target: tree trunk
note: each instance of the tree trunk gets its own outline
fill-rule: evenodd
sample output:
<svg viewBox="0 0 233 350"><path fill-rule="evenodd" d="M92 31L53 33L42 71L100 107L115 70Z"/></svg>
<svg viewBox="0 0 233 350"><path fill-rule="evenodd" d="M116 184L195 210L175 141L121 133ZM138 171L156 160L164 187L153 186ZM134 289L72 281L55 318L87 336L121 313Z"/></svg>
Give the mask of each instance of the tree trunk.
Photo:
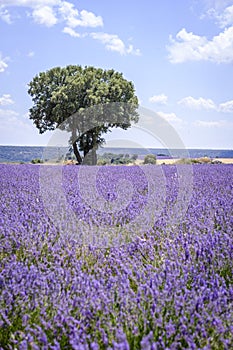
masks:
<svg viewBox="0 0 233 350"><path fill-rule="evenodd" d="M79 152L76 141L76 139L73 143L73 147L74 153L76 157L77 162L80 164L82 164L82 158Z"/></svg>
<svg viewBox="0 0 233 350"><path fill-rule="evenodd" d="M96 165L97 163L97 152L96 152L98 148L97 142L97 138L96 133L93 133L93 147L91 151L92 151L92 165Z"/></svg>
<svg viewBox="0 0 233 350"><path fill-rule="evenodd" d="M92 164L95 165L97 164L97 155L96 148L93 148L92 151Z"/></svg>
<svg viewBox="0 0 233 350"><path fill-rule="evenodd" d="M93 148L85 151L85 155L83 160L83 164L88 165L96 165L97 163L97 159L96 148Z"/></svg>

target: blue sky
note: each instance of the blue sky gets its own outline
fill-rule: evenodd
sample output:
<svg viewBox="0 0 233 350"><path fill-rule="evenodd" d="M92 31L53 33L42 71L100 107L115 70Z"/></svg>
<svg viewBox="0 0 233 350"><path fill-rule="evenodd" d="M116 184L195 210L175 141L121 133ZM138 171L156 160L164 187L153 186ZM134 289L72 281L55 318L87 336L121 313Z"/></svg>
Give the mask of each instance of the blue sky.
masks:
<svg viewBox="0 0 233 350"><path fill-rule="evenodd" d="M133 81L141 106L150 109L169 122L180 137L187 148L233 148L233 0L178 0L112 1L102 0L98 1L28 0L0 0L0 145L47 145L51 134L39 135L38 131L28 118L28 110L33 104L27 92L27 85L36 74L56 66L65 66L71 64L90 65L107 69L112 68L123 73L124 77ZM144 134L139 143L147 147L158 147L158 144ZM120 137L120 133L116 133L114 137ZM135 140L140 136L136 133Z"/></svg>

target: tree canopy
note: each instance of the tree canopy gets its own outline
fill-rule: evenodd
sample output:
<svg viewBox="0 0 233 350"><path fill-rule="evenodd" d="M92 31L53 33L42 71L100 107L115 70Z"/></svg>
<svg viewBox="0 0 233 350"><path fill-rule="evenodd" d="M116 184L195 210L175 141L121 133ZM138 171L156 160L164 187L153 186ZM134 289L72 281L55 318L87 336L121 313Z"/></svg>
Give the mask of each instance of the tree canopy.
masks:
<svg viewBox="0 0 233 350"><path fill-rule="evenodd" d="M32 97L33 105L29 111L29 118L32 119L41 134L49 130L53 130L59 126L66 130L71 132L70 144L71 142L78 163L82 163L87 155L91 153L91 163L96 165L96 150L104 141L103 134L108 132L113 127L119 127L125 129L129 128L132 122L138 122L138 114L136 110L138 106L138 100L135 94L133 83L125 79L122 74L113 70L104 70L100 68L90 67L83 67L79 65L70 65L65 67L56 67L35 76L29 84L28 94ZM83 157L79 152L83 151Z"/></svg>

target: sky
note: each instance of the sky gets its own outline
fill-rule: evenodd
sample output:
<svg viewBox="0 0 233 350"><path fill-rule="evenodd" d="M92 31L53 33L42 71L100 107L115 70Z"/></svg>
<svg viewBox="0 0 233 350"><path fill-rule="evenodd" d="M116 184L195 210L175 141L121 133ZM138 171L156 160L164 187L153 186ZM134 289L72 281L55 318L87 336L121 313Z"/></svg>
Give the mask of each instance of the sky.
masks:
<svg viewBox="0 0 233 350"><path fill-rule="evenodd" d="M29 118L29 109L33 104L28 92L28 83L40 72L59 66L63 67L71 64L99 67L105 69L113 69L122 73L125 78L133 82L140 104L168 122L187 148L233 149L233 0L155 0L133 1L82 0L78 1L48 0L0 0L0 145L48 145L51 133L40 134ZM150 135L150 124L145 126L144 131L132 128L128 131L111 133L106 139L129 139L145 147L159 147L159 135Z"/></svg>

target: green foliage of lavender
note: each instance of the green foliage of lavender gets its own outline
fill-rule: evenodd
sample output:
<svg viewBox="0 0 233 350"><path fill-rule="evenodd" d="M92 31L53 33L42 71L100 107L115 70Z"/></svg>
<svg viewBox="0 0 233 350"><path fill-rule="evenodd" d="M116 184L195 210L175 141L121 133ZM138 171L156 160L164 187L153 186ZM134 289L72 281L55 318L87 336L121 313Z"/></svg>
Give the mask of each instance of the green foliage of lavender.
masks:
<svg viewBox="0 0 233 350"><path fill-rule="evenodd" d="M154 226L142 236L121 247L101 249L93 246L80 246L76 240L59 231L51 219L46 214L40 193L39 176L39 165L0 165L0 192L1 198L0 213L0 349L75 349L79 350L116 349L229 349L233 347L233 306L232 265L233 259L232 216L233 165L194 165L194 186L190 203L185 216L176 227L170 224L167 209L177 200L176 166L164 166L167 188L166 205L160 218L155 221ZM137 167L120 167L121 171L117 174L116 167L104 166L117 182L119 175L131 176L139 186L134 186L136 206L129 206L126 212L130 220L144 204L145 196L139 195L145 186L145 180L138 172ZM67 175L67 182L64 187L68 197L75 197L75 211L84 215L90 223L94 218L95 213L89 211L88 206L75 196L75 188L70 188L69 178L78 167L63 167ZM100 182L103 194L109 200L114 200L115 188ZM113 224L119 223L121 218L116 218ZM99 217L95 225L102 223Z"/></svg>

